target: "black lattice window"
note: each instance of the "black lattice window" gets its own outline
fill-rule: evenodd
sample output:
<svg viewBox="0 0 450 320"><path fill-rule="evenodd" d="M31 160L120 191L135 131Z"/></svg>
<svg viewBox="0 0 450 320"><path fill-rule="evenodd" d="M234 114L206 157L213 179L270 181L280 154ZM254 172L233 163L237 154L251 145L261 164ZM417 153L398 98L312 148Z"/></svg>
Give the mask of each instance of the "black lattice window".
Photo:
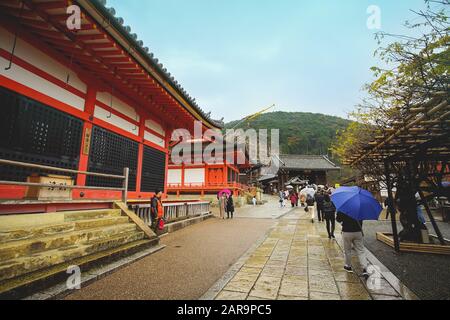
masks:
<svg viewBox="0 0 450 320"><path fill-rule="evenodd" d="M165 181L166 158L166 154L162 152L146 146L144 146L144 151L142 171L141 190L143 192L153 192L158 190L164 191Z"/></svg>
<svg viewBox="0 0 450 320"><path fill-rule="evenodd" d="M0 107L1 111L0 122L0 158L9 160L77 170L79 162L79 156L82 138L83 122L79 119L6 89L0 87ZM0 180L15 181L24 181L32 174L41 174L52 173L69 176L71 175L58 172L51 172L40 170L0 165Z"/></svg>
<svg viewBox="0 0 450 320"><path fill-rule="evenodd" d="M138 156L138 143L129 139L99 127L94 126L92 132L91 145L89 158L88 171L91 172L118 175L123 175L123 169L127 167L130 169L128 190L132 191L136 191L136 179ZM90 176L87 179L87 186L104 187L109 187L118 188L122 187L122 180Z"/></svg>

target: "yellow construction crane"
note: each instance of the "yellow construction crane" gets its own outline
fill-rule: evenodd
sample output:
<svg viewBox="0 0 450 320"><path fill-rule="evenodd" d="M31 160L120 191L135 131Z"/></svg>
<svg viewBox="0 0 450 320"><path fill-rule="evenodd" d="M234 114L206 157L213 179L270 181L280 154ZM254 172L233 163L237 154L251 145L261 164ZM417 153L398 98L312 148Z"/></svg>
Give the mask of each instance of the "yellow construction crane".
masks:
<svg viewBox="0 0 450 320"><path fill-rule="evenodd" d="M274 104L269 107L262 110L254 114L250 115L246 117L242 120L240 121L232 128L230 129L234 129L236 128L243 123L248 122L248 125L250 125L251 120L253 120L255 119L266 112L275 107L275 104Z"/></svg>

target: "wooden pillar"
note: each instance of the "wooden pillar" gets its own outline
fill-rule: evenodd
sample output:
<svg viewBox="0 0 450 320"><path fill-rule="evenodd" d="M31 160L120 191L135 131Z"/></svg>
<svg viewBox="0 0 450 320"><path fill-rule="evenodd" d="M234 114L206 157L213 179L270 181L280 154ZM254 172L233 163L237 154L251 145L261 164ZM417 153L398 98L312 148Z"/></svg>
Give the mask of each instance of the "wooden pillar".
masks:
<svg viewBox="0 0 450 320"><path fill-rule="evenodd" d="M431 211L427 201L424 195L422 190L420 190L419 193L428 216L433 227L439 240L441 245L446 245L445 239L444 238L437 224Z"/></svg>
<svg viewBox="0 0 450 320"><path fill-rule="evenodd" d="M83 127L83 134L80 152L80 157L78 169L80 171L87 171L88 169L89 154L91 150L90 151L90 146L92 138L92 122L94 114L96 100L97 90L95 87L89 86L87 92L85 103L85 113L89 116L89 120L85 121ZM78 174L77 177L77 185L84 186L86 185L86 175Z"/></svg>
<svg viewBox="0 0 450 320"><path fill-rule="evenodd" d="M224 185L227 185L228 183L228 171L229 169L226 164L223 167L223 177L222 181Z"/></svg>
<svg viewBox="0 0 450 320"><path fill-rule="evenodd" d="M205 163L204 172L204 183L205 187L208 187L210 185L210 181L208 165L209 164Z"/></svg>
<svg viewBox="0 0 450 320"><path fill-rule="evenodd" d="M139 128L139 136L140 140L138 148L138 161L137 165L136 182L136 192L139 193L141 192L142 177L143 171L143 161L145 133L145 122L146 120L144 115L143 114L139 114L140 119Z"/></svg>
<svg viewBox="0 0 450 320"><path fill-rule="evenodd" d="M165 146L164 146L166 150L165 170L164 189L164 194L167 194L168 192L168 178L169 162L170 158L169 149L169 145L170 145L173 128L171 127L165 127Z"/></svg>
<svg viewBox="0 0 450 320"><path fill-rule="evenodd" d="M184 162L183 161L181 168L181 187L184 187L185 185L185 173L186 167Z"/></svg>
<svg viewBox="0 0 450 320"><path fill-rule="evenodd" d="M388 192L389 203L388 208L388 212L390 213L391 217L391 222L393 234L395 251L400 253L400 244L397 227L396 218L396 214L395 201L392 192L392 187L393 189L390 173L390 166L388 161L385 161L385 169L386 181Z"/></svg>

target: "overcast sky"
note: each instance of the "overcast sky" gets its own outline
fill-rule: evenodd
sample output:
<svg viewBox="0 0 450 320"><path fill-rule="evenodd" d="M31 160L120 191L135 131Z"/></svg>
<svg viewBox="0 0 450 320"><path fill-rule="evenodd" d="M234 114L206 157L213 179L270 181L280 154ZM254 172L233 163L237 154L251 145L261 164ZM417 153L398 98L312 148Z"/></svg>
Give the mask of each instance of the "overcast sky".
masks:
<svg viewBox="0 0 450 320"><path fill-rule="evenodd" d="M396 33L405 33L404 21L415 16L409 9L419 10L425 8L424 0L213 0L109 0L106 6L112 6L144 43L199 103L204 110L211 111L214 118L229 121L239 119L274 103L277 111L296 111L324 113L344 117L360 100L363 95L361 87L371 79L370 67L378 63L372 53L378 46L373 36L376 31L367 28L368 6L375 5L381 9L381 30Z"/></svg>

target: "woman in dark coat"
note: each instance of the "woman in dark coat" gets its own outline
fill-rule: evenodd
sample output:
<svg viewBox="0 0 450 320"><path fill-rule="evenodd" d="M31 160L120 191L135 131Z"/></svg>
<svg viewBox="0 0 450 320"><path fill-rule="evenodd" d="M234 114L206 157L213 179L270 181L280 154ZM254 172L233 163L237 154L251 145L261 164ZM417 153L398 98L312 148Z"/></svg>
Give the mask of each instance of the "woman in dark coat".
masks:
<svg viewBox="0 0 450 320"><path fill-rule="evenodd" d="M335 229L336 215L336 209L334 205L331 201L330 195L326 194L324 195L323 204L323 215L326 222L326 226L329 238L330 239L334 239L335 237L334 233Z"/></svg>
<svg viewBox="0 0 450 320"><path fill-rule="evenodd" d="M231 219L233 219L234 211L234 203L232 195L230 195L227 200L226 208L227 214L227 219L230 219L230 215L231 215Z"/></svg>

